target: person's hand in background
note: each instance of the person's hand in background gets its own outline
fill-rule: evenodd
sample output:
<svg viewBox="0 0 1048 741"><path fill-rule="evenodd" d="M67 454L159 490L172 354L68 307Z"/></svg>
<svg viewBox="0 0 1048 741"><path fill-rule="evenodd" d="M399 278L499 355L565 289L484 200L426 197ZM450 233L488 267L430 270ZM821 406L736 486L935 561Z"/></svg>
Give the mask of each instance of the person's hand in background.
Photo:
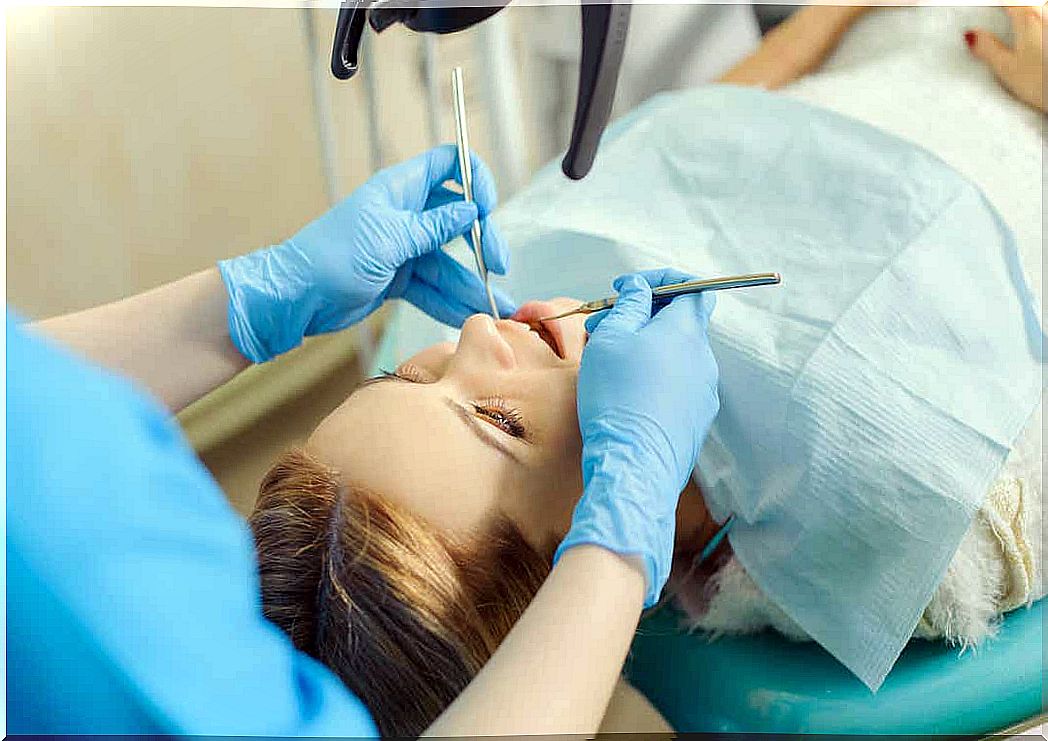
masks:
<svg viewBox="0 0 1048 741"><path fill-rule="evenodd" d="M965 34L965 40L974 56L988 65L1001 84L1018 99L1040 111L1045 112L1044 71L1044 55L1043 38L1045 26L1048 21L1043 6L1013 6L1005 9L1009 16L1014 36L1013 44L1009 46L994 34L983 29L968 30Z"/></svg>
<svg viewBox="0 0 1048 741"><path fill-rule="evenodd" d="M818 69L829 55L835 50L843 36L857 19L870 9L863 6L837 6L814 4L799 9L765 35L757 49L717 80L722 83L763 88L773 90L788 84Z"/></svg>
<svg viewBox="0 0 1048 741"><path fill-rule="evenodd" d="M285 242L218 263L229 297L229 331L234 343L243 355L257 364L296 347L304 337L342 329L365 318L388 298L403 298L443 323L458 327L470 314L490 312L487 296L480 278L441 249L444 244L466 232L475 218L481 218L483 248L486 264L493 273L504 274L508 265L508 250L489 216L497 201L493 175L479 158L472 156L475 204L467 203L443 184L458 177L457 149L447 144L377 173L354 192ZM516 309L510 300L495 290L501 316L508 316Z"/></svg>

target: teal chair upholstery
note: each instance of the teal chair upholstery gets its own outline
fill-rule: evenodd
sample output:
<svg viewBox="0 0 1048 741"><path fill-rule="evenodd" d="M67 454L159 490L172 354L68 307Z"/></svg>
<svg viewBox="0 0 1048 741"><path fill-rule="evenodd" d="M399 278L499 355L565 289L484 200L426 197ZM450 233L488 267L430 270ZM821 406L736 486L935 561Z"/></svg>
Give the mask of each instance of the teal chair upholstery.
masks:
<svg viewBox="0 0 1048 741"><path fill-rule="evenodd" d="M680 632L680 615L667 608L643 620L626 666L627 678L652 702L677 732L797 733L812 734L913 734L980 735L1000 730L1045 712L1046 650L1044 632L1047 617L1043 601L1007 615L998 635L978 648L963 653L940 642L911 641L879 691L875 695L817 644L792 642L774 633L710 640L703 635Z"/></svg>

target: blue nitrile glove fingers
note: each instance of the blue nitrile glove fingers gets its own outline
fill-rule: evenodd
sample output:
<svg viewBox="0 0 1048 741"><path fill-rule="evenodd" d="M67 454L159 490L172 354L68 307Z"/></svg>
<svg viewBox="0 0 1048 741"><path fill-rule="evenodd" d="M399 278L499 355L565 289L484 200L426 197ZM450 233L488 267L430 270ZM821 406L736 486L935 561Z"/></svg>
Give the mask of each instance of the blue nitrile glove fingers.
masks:
<svg viewBox="0 0 1048 741"><path fill-rule="evenodd" d="M655 287L686 282L695 279L694 276L672 268L661 268L644 271L640 271L634 275L638 275L644 278L651 286ZM588 317L585 324L587 332L592 334L601 321L609 314L606 310L592 314ZM712 312L716 304L716 297L714 292L708 292L706 304L708 314ZM617 292L628 275L617 276L613 283L613 289ZM664 306L653 307L653 313L658 313Z"/></svg>
<svg viewBox="0 0 1048 741"><path fill-rule="evenodd" d="M509 269L509 251L501 234L495 226L489 214L498 202L492 174L483 162L475 155L471 155L473 170L473 185L474 197L480 217L483 251L486 265L489 271L504 276ZM446 187L442 186L432 192L426 204L427 209L436 207L449 203L462 201L463 195ZM467 230L464 235L468 246L473 247L471 233ZM461 182L456 159L454 181Z"/></svg>
<svg viewBox="0 0 1048 741"><path fill-rule="evenodd" d="M399 295L438 321L451 326L460 326L470 316L481 311L487 314L490 310L486 296L474 270L466 267L444 252L438 251L432 255L432 259L417 260L410 282L405 280L405 287L401 289L397 284L402 278L398 275L391 288L390 295ZM491 286L501 317L510 317L516 310L516 304L496 286ZM468 303L460 299L463 295L471 297ZM479 310L476 302L484 302Z"/></svg>
<svg viewBox="0 0 1048 741"><path fill-rule="evenodd" d="M363 319L386 299L403 297L438 320L459 326L469 314L491 310L480 278L453 261L439 248L467 231L478 214L485 225L483 245L488 266L495 273L506 271L509 251L494 224L487 216L497 203L492 175L484 163L472 155L476 204L468 204L442 184L457 177L457 150L448 144L378 173L345 199L284 243L218 263L229 295L229 320L231 337L242 353L254 362L262 362L297 346L305 336L338 330ZM516 307L504 294L496 294L501 311L511 315Z"/></svg>
<svg viewBox="0 0 1048 741"><path fill-rule="evenodd" d="M672 557L677 501L693 470L706 434L719 409L716 362L709 344L708 324L714 303L711 294L679 297L652 318L651 287L693 279L677 271L667 270L622 276L613 284L619 295L617 304L597 321L583 353L578 386L578 415L583 444L583 495L575 510L570 530L557 552L557 558L568 548L583 544L596 544L621 554L642 558L649 579L645 605L654 605L669 574Z"/></svg>
<svg viewBox="0 0 1048 741"><path fill-rule="evenodd" d="M389 173L394 188L405 180L405 175L418 168L417 161L428 158L427 165L430 169L426 181L430 187L423 193L413 192L402 187L399 191L404 200L422 204L416 208L427 211L450 204L463 202L463 195L444 186L447 181L461 182L456 146L443 145L413 159L384 170L375 176L370 183ZM497 204L497 193L492 172L479 157L471 153L474 201L481 223L483 250L486 265L491 272L502 275L508 270L509 254L505 242L490 216ZM472 250L472 240L469 232L470 218L465 230L456 232L452 238L463 234Z"/></svg>

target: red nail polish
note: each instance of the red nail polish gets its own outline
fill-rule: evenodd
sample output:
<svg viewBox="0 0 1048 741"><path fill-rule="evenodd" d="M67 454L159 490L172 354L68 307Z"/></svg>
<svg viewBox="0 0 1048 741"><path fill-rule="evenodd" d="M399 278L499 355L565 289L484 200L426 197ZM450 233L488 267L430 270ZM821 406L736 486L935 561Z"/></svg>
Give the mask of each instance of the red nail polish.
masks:
<svg viewBox="0 0 1048 741"><path fill-rule="evenodd" d="M969 49L973 48L975 44L976 38L976 34L973 30L969 30L964 32L964 39Z"/></svg>

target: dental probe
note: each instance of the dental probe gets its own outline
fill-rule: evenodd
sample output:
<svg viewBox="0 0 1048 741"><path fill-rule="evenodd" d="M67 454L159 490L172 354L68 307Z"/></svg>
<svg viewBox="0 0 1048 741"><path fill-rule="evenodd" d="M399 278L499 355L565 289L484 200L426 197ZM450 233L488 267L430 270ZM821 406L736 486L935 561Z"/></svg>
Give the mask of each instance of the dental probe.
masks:
<svg viewBox="0 0 1048 741"><path fill-rule="evenodd" d="M463 77L461 66L452 69L452 87L458 155L464 199L469 203L474 203L473 186L473 177L466 121ZM492 316L497 320L500 318L489 280L488 272L482 251L481 240L481 231L479 219L475 219L471 226L472 247L477 271L483 283L490 304Z"/></svg>
<svg viewBox="0 0 1048 741"><path fill-rule="evenodd" d="M780 284L782 279L779 273L763 273L729 276L695 280L653 288L653 307L666 305L676 297L706 291ZM533 326L577 314L589 314L612 308L618 298L614 296L584 303L574 309L555 316L546 317L530 322Z"/></svg>

